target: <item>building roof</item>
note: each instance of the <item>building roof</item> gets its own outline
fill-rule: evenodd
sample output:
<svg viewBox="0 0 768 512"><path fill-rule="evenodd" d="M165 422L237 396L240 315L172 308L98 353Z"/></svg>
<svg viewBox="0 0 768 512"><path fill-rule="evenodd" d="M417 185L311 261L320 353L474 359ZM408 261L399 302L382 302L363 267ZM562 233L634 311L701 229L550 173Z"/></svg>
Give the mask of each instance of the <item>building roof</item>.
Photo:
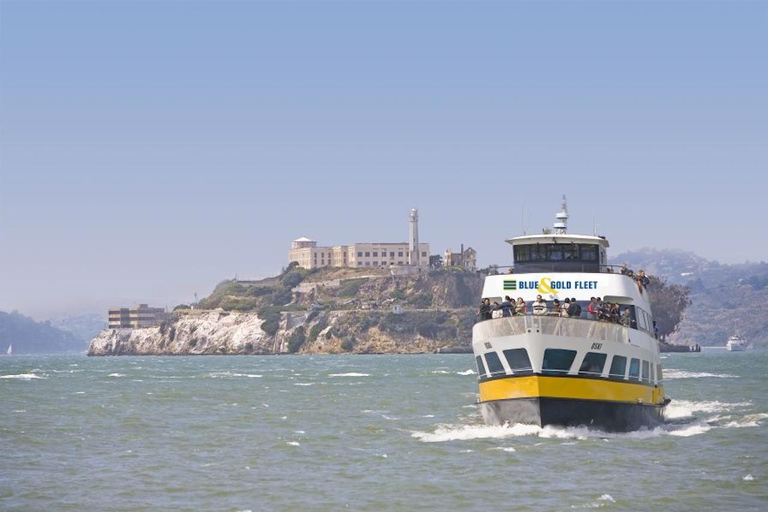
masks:
<svg viewBox="0 0 768 512"><path fill-rule="evenodd" d="M312 240L306 237L302 237L295 240L293 241L296 242L315 242L315 240Z"/></svg>

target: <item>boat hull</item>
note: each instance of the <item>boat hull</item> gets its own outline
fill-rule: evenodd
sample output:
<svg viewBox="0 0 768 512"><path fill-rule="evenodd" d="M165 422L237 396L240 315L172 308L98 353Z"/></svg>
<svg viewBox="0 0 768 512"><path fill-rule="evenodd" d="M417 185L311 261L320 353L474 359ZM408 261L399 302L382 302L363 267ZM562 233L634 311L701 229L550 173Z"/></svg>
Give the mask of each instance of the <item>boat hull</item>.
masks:
<svg viewBox="0 0 768 512"><path fill-rule="evenodd" d="M486 424L493 425L515 424L519 423L537 425L543 427L548 425L563 426L585 426L611 432L625 432L657 426L664 422L663 405L634 404L565 398L532 397L478 403Z"/></svg>

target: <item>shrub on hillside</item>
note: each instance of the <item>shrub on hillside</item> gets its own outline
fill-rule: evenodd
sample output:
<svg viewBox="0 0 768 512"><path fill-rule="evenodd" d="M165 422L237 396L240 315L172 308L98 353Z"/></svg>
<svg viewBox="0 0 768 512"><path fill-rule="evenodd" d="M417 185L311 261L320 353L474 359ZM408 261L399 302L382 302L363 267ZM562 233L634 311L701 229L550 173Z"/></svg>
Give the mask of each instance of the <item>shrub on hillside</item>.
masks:
<svg viewBox="0 0 768 512"><path fill-rule="evenodd" d="M299 326L294 331L289 338L288 343L288 349L290 353L296 353L306 341L306 338L303 326Z"/></svg>

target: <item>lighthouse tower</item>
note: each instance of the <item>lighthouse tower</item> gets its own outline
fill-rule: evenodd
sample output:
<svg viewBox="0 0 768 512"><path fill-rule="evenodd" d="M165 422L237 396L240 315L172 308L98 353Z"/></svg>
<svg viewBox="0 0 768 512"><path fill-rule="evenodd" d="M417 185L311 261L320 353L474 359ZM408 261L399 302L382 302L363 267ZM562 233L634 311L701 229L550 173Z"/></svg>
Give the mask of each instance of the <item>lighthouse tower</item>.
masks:
<svg viewBox="0 0 768 512"><path fill-rule="evenodd" d="M409 216L410 224L409 251L409 265L414 266L420 266L420 254L418 234L418 212L417 208L413 208L410 212Z"/></svg>

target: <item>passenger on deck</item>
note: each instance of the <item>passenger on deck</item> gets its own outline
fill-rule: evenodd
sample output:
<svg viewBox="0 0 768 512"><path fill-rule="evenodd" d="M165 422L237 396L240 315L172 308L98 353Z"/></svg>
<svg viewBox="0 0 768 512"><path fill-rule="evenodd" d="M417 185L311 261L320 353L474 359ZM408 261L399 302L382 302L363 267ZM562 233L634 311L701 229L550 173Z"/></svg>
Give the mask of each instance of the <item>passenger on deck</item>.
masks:
<svg viewBox="0 0 768 512"><path fill-rule="evenodd" d="M620 318L620 323L624 326L630 328L628 327L633 327L633 321L631 318L630 314L630 310L628 307L624 309L622 314Z"/></svg>
<svg viewBox="0 0 768 512"><path fill-rule="evenodd" d="M628 265L627 262L624 262L620 270L621 274L631 277L634 275L633 271L629 269L627 265Z"/></svg>
<svg viewBox="0 0 768 512"><path fill-rule="evenodd" d="M570 316L570 299L566 298L564 302L561 306L561 316L566 318Z"/></svg>
<svg viewBox="0 0 768 512"><path fill-rule="evenodd" d="M582 308L577 302L575 298L571 298L569 310L569 316L575 318L581 318Z"/></svg>
<svg viewBox="0 0 768 512"><path fill-rule="evenodd" d="M596 309L597 305L596 298L591 296L590 301L590 302L587 309L588 313L588 318L591 320L597 320L597 311Z"/></svg>
<svg viewBox="0 0 768 512"><path fill-rule="evenodd" d="M510 274L514 274L514 272L515 272L513 267L511 267L509 268L507 273Z"/></svg>
<svg viewBox="0 0 768 512"><path fill-rule="evenodd" d="M494 301L491 307L491 317L494 318L501 318L503 313L502 310L501 306L498 301Z"/></svg>
<svg viewBox="0 0 768 512"><path fill-rule="evenodd" d="M545 315L548 313L548 307L546 301L544 301L541 295L537 295L537 299L532 304L533 315L538 315L536 316Z"/></svg>
<svg viewBox="0 0 768 512"><path fill-rule="evenodd" d="M614 323L618 323L620 319L621 314L620 309L620 307L618 303L614 303L611 307L610 312L611 321Z"/></svg>
<svg viewBox="0 0 768 512"><path fill-rule="evenodd" d="M480 320L486 320L492 318L491 311L491 305L489 299L486 298L482 300L481 305L479 312Z"/></svg>
<svg viewBox="0 0 768 512"><path fill-rule="evenodd" d="M523 297L519 297L515 306L514 313L519 316L523 316L528 313L527 312L527 306L525 302L522 298Z"/></svg>
<svg viewBox="0 0 768 512"><path fill-rule="evenodd" d="M649 278L642 269L638 271L638 276L637 276L643 287L643 288L647 288L647 286L651 283Z"/></svg>
<svg viewBox="0 0 768 512"><path fill-rule="evenodd" d="M501 303L502 313L502 317L508 317L512 315L512 311L514 307L514 304L512 300L509 296L505 296L505 300Z"/></svg>
<svg viewBox="0 0 768 512"><path fill-rule="evenodd" d="M561 314L561 305L559 299L558 300L557 298L553 300L553 310L552 312L553 316L560 316Z"/></svg>

